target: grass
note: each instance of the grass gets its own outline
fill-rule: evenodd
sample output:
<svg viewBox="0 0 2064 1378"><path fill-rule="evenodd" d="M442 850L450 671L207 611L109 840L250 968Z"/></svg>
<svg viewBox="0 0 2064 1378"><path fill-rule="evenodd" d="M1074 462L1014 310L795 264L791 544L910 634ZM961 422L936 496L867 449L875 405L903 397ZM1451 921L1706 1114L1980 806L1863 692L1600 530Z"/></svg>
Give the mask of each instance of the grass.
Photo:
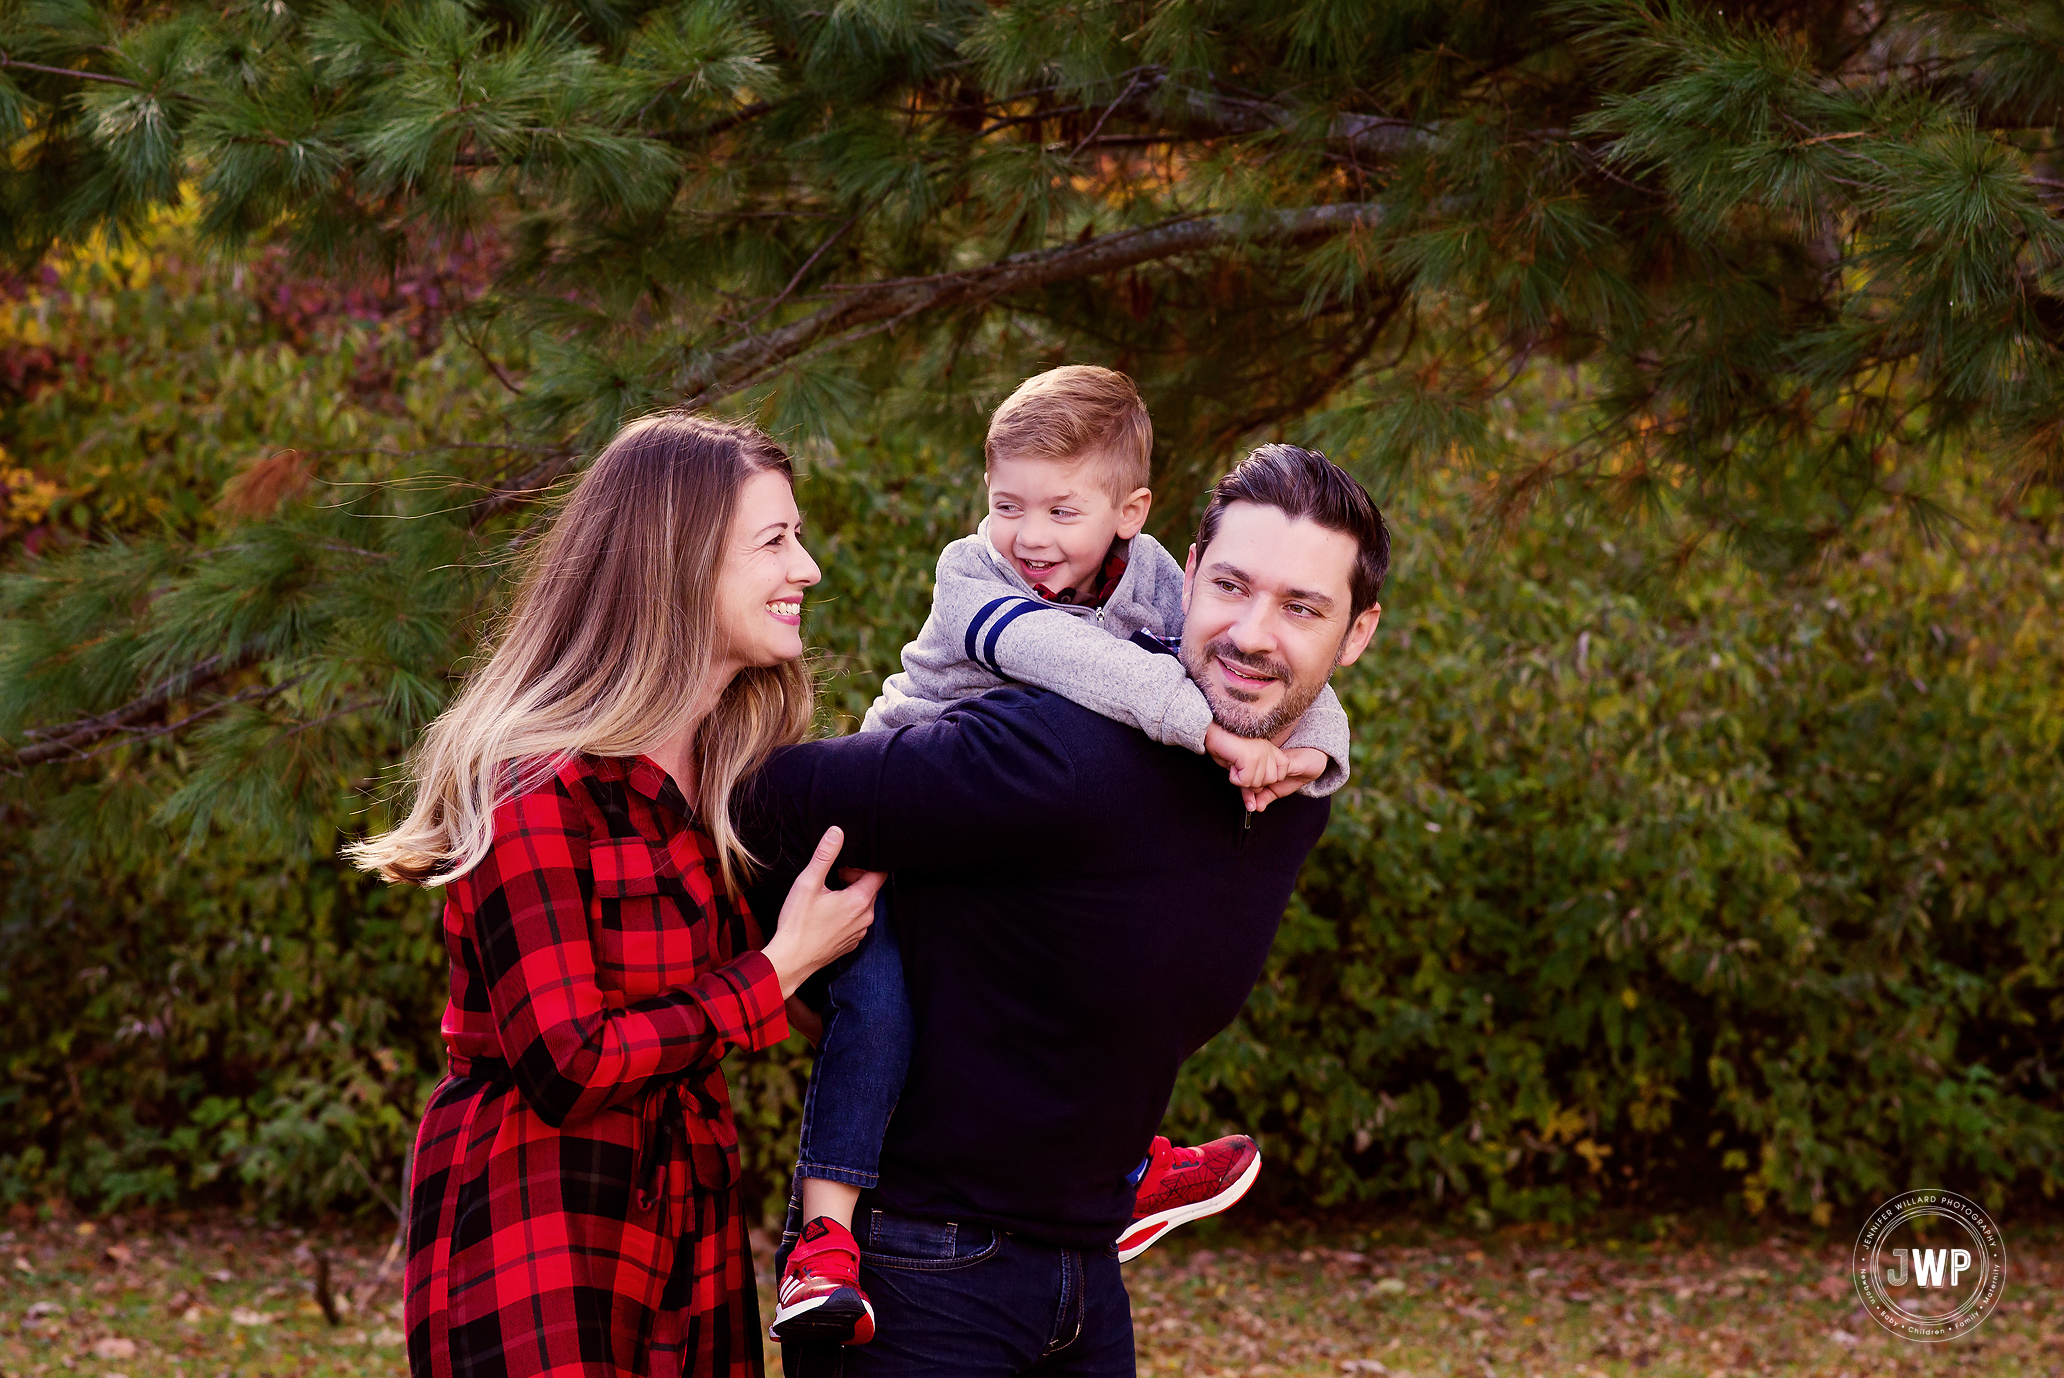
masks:
<svg viewBox="0 0 2064 1378"><path fill-rule="evenodd" d="M1921 1346L1885 1335L1863 1315L1847 1285L1847 1241L1775 1235L1757 1242L1630 1246L1610 1238L1578 1243L1519 1228L1474 1238L1408 1229L1385 1235L1321 1227L1241 1236L1227 1227L1173 1239L1128 1268L1142 1375L1306 1375L1494 1378L1755 1375L1825 1378L1937 1373L2064 1378L2064 1317L2054 1303L2064 1274L2064 1248L2052 1237L2016 1240L2009 1229L2007 1295L1977 1334L1945 1345ZM398 1261L385 1268L392 1237L341 1228L319 1232L266 1228L225 1216L167 1216L151 1222L32 1220L19 1211L0 1242L0 1373L7 1378L334 1378L404 1375ZM336 1325L319 1303L315 1277L326 1261Z"/></svg>
<svg viewBox="0 0 2064 1378"><path fill-rule="evenodd" d="M1642 1374L1644 1378L1709 1378L1713 1375L1785 1375L1789 1378L1882 1378L1893 1374L2064 1375L2064 1316L2054 1304L2064 1273L2064 1250L2050 1240L2008 1241L2006 1295L1978 1333L1947 1344L1920 1345L1886 1334L1860 1309L1849 1279L1849 1240L1774 1237L1735 1246L1688 1241L1633 1247L1609 1238L1578 1244L1515 1228L1478 1239L1406 1230L1398 1241L1351 1239L1320 1230L1207 1247L1176 1244L1155 1249L1128 1269L1141 1374L1376 1375L1512 1378Z"/></svg>

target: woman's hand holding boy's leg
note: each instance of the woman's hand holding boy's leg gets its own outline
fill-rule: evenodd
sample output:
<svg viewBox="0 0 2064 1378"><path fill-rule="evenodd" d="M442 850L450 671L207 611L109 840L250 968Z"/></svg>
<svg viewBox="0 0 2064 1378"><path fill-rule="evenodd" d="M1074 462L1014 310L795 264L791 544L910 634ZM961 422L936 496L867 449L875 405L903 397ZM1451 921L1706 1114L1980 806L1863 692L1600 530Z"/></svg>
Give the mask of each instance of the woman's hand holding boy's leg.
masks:
<svg viewBox="0 0 2064 1378"><path fill-rule="evenodd" d="M875 897L886 878L885 872L863 872L859 880L838 891L827 886L830 869L844 842L841 828L828 827L807 866L797 877L782 907L775 934L762 949L778 975L784 999L791 997L812 973L858 946L872 922Z"/></svg>

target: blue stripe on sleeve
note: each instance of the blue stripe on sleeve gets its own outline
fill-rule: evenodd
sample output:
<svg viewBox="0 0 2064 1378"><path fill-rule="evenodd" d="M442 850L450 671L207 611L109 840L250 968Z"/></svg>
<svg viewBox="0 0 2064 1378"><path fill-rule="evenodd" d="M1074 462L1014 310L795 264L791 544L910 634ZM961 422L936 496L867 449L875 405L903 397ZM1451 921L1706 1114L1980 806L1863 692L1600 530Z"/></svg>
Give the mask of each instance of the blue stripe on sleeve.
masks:
<svg viewBox="0 0 2064 1378"><path fill-rule="evenodd" d="M1018 599L1016 595L1008 595L993 600L982 607L970 622L965 635L965 656L970 662L980 663L977 645L981 629L985 621L1001 607Z"/></svg>
<svg viewBox="0 0 2064 1378"><path fill-rule="evenodd" d="M1002 669L995 658L995 648L1002 633L1012 622L1027 613L1052 608L1050 604L1021 599L1016 605L997 617L984 641L981 660L998 676L1006 679L1010 678Z"/></svg>

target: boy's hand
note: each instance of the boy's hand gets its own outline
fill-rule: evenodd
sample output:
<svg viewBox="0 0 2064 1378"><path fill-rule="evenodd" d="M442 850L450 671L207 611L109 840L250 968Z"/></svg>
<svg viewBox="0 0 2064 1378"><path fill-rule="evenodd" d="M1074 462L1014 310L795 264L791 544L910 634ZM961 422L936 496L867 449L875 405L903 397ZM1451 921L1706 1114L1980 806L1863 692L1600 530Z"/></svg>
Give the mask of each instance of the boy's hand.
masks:
<svg viewBox="0 0 2064 1378"><path fill-rule="evenodd" d="M1214 722L1207 730L1205 741L1207 752L1217 763L1228 767L1231 782L1245 790L1255 790L1274 785L1288 776L1291 770L1289 758L1269 740L1238 737Z"/></svg>
<svg viewBox="0 0 2064 1378"><path fill-rule="evenodd" d="M1242 789L1243 797L1249 812L1261 812L1274 800L1295 792L1321 777L1332 763L1324 752L1308 747L1298 747L1282 753L1287 763L1287 773L1274 784Z"/></svg>

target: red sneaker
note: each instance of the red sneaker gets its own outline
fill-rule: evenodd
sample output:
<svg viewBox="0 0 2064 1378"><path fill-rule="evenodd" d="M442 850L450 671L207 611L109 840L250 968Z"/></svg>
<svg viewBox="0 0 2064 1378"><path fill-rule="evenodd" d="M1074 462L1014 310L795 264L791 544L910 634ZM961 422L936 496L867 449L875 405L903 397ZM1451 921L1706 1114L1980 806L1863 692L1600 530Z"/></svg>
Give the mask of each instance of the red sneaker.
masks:
<svg viewBox="0 0 2064 1378"><path fill-rule="evenodd" d="M1119 1242L1119 1261L1131 1261L1176 1226L1227 1210L1248 1191L1262 1167L1258 1146L1246 1135L1233 1135L1196 1147L1173 1147L1168 1139L1157 1136L1153 1142L1148 1169L1137 1188L1134 1218Z"/></svg>
<svg viewBox="0 0 2064 1378"><path fill-rule="evenodd" d="M874 1337L874 1315L870 1301L858 1282L859 1260L857 1244L847 1228L824 1216L809 1220L788 1260L777 1291L777 1311L768 1332L775 1341L801 1340L856 1345L868 1343Z"/></svg>

